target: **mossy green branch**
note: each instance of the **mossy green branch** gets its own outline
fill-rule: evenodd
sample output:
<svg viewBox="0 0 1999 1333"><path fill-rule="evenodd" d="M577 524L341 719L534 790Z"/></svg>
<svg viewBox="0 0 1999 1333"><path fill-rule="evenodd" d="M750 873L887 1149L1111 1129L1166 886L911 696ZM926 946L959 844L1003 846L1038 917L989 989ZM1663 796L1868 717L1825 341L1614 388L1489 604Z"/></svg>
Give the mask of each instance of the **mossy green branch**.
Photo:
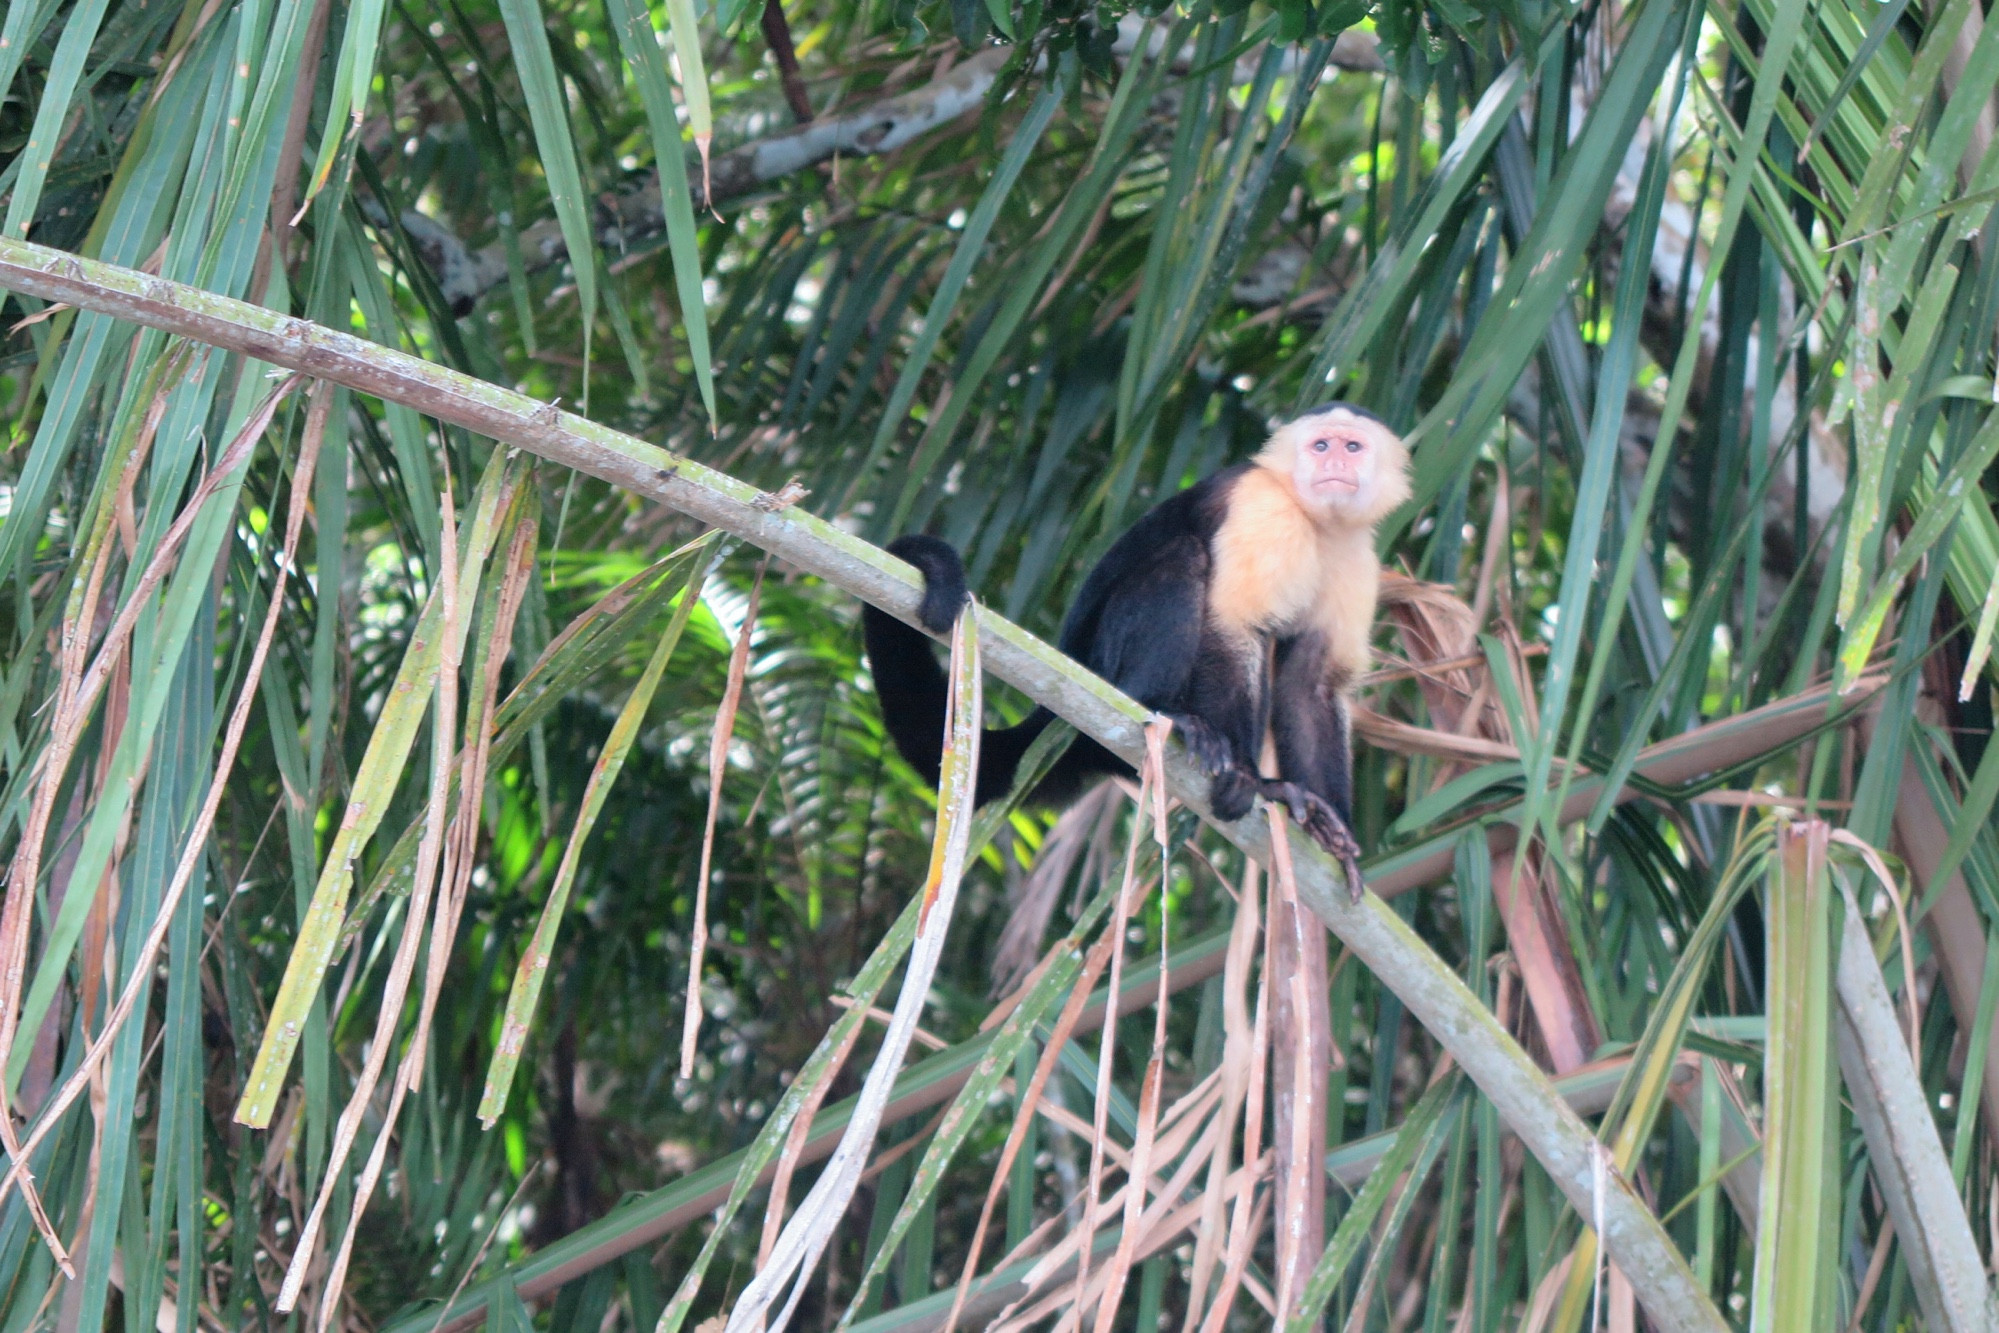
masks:
<svg viewBox="0 0 1999 1333"><path fill-rule="evenodd" d="M319 377L406 406L629 490L732 533L911 623L920 593L912 571L886 553L748 485L650 444L522 395L333 329L141 273L24 242L0 238L0 287L93 311ZM1605 1246L1658 1326L1690 1331L1728 1328L1655 1217L1621 1175L1593 1167L1596 1139L1544 1074L1442 960L1375 895L1351 906L1337 866L1306 841L1294 837L1291 851L1301 896L1460 1064L1584 1217L1603 1217ZM979 609L981 648L988 669L1119 753L1137 760L1147 713L1099 678L988 609ZM1168 761L1168 784L1175 797L1204 812L1206 783L1177 750ZM1252 856L1268 859L1268 826L1259 813L1221 830Z"/></svg>

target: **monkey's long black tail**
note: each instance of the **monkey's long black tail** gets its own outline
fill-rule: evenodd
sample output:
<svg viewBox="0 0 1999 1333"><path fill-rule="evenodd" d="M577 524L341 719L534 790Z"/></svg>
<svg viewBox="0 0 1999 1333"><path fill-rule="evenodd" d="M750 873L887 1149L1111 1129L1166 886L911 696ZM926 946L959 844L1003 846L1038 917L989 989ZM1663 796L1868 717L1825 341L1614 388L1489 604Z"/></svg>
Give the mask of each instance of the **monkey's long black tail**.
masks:
<svg viewBox="0 0 1999 1333"><path fill-rule="evenodd" d="M885 726L901 754L925 780L935 785L940 775L949 685L929 637L870 605L862 607L865 639ZM917 613L920 621L935 633L946 634L969 593L959 552L941 539L912 534L895 540L886 550L916 567L925 577L925 595ZM983 732L975 799L979 805L1008 794L1025 752L1055 718L1048 709L1038 707L1016 726ZM1060 802L1071 798L1089 776L1128 770L1122 762L1087 737L1078 737L1031 795L1036 802Z"/></svg>

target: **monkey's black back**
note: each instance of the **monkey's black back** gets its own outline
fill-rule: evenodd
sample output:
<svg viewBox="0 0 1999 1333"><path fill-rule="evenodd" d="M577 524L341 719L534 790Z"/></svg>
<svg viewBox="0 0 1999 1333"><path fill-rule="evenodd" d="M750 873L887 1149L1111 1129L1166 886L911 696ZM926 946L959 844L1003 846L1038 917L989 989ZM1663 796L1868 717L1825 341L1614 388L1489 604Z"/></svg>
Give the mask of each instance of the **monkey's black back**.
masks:
<svg viewBox="0 0 1999 1333"><path fill-rule="evenodd" d="M1146 707L1165 712L1185 712L1206 613L1208 584L1213 572L1212 545L1235 481L1252 465L1242 464L1219 472L1153 506L1109 548L1087 576L1064 623L1058 646Z"/></svg>
<svg viewBox="0 0 1999 1333"><path fill-rule="evenodd" d="M1190 687L1194 681L1212 562L1209 546L1220 523L1229 490L1247 463L1216 474L1154 506L1112 544L1085 579L1057 640L1062 650L1150 709L1182 715L1197 705ZM942 728L949 686L928 637L872 606L863 606L864 633L886 728L898 749L926 781L936 783L941 766ZM959 553L941 539L909 534L886 548L924 573L926 593L917 617L932 633L945 634L968 593ZM976 798L981 803L1005 794L1028 747L1055 717L1039 707L1014 727L985 732ZM1090 778L1133 772L1128 764L1088 737L1079 736L1036 788L1031 799L1057 805L1073 798Z"/></svg>

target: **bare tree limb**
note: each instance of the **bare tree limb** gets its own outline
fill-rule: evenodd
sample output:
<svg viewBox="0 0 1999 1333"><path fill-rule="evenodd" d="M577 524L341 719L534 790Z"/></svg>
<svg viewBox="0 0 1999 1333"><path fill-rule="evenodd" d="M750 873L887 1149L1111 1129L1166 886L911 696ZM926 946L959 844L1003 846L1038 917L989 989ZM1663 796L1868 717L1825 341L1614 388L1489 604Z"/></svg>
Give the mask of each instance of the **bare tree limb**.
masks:
<svg viewBox="0 0 1999 1333"><path fill-rule="evenodd" d="M695 212L747 195L764 186L835 157L859 158L888 153L956 121L982 105L1013 50L995 46L959 62L933 82L842 115L811 120L809 103L804 101L800 127L716 155L710 166L710 194L702 195L698 173L690 173ZM467 314L481 296L507 279L506 253L499 241L476 251L436 220L410 210L402 216L403 225L438 278L439 287L457 314ZM604 201L610 215L599 230L599 244L612 253L664 233L664 214L656 172L647 172L636 186ZM520 240L525 267L532 273L562 261L568 253L557 221L547 219L522 229ZM1382 70L1373 33L1353 28L1339 37L1330 62L1336 67L1362 73ZM1120 27L1116 51L1129 55L1146 30L1142 21L1128 18ZM801 83L795 101L787 79L787 98L797 114L805 94ZM766 25L770 10L779 0L767 0Z"/></svg>
<svg viewBox="0 0 1999 1333"><path fill-rule="evenodd" d="M695 212L749 194L760 187L835 157L863 157L889 152L958 119L982 104L1010 53L995 47L959 63L939 80L844 115L824 118L715 156L710 164L708 193L703 195L698 171L689 173ZM440 289L456 313L467 313L481 296L507 279L505 248L500 241L474 251L436 220L406 212L401 220L438 277ZM598 243L612 254L664 232L664 213L656 172L648 171L637 186L600 201L606 214L598 229ZM559 224L551 217L524 228L519 236L524 265L532 273L561 262L568 256Z"/></svg>
<svg viewBox="0 0 1999 1333"><path fill-rule="evenodd" d="M807 513L773 505L756 489L690 460L531 398L339 331L142 273L12 239L0 239L0 286L209 344L387 399L646 496L746 540L914 624L919 583L903 562ZM1602 1217L1604 1244L1659 1327L1720 1333L1728 1329L1682 1255L1628 1180L1602 1163L1602 1146L1542 1071L1445 962L1376 894L1351 903L1338 866L1307 839L1293 837L1290 852L1300 897L1458 1061L1583 1217ZM1135 763L1142 756L1146 711L1088 671L987 608L978 608L978 622L987 669ZM1168 755L1167 776L1172 794L1206 816L1207 783L1182 751ZM1238 822L1215 825L1252 857L1270 862L1269 823L1254 812Z"/></svg>

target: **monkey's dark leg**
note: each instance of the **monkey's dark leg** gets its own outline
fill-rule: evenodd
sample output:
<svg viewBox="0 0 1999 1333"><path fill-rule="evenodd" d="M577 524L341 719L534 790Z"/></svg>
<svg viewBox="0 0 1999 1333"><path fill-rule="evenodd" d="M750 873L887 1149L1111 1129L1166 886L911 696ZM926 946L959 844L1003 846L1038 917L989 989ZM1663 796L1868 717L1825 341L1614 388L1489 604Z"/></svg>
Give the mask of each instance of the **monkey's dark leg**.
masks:
<svg viewBox="0 0 1999 1333"><path fill-rule="evenodd" d="M1294 818L1324 849L1342 862L1351 896L1357 903L1364 887L1359 868L1360 847L1351 830L1352 774L1348 706L1330 669L1325 641L1314 632L1278 643L1273 684L1272 731L1282 780L1264 782L1262 790L1268 798L1283 801Z"/></svg>

